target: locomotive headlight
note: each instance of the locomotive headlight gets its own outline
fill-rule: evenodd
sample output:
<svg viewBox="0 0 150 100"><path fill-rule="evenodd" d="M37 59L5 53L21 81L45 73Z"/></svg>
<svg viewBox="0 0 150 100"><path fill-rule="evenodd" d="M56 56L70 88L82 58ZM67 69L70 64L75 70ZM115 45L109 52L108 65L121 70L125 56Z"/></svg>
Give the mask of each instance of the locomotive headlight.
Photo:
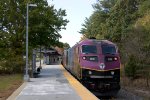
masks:
<svg viewBox="0 0 150 100"><path fill-rule="evenodd" d="M113 71L111 71L111 75L114 75L115 72Z"/></svg>
<svg viewBox="0 0 150 100"><path fill-rule="evenodd" d="M91 76L92 72L92 71L88 71L88 72Z"/></svg>
<svg viewBox="0 0 150 100"><path fill-rule="evenodd" d="M84 60L86 60L86 57L84 56L81 58Z"/></svg>
<svg viewBox="0 0 150 100"><path fill-rule="evenodd" d="M105 66L105 65L106 64L102 63L99 65L100 69L104 70Z"/></svg>
<svg viewBox="0 0 150 100"><path fill-rule="evenodd" d="M116 61L119 59L116 57L113 59Z"/></svg>

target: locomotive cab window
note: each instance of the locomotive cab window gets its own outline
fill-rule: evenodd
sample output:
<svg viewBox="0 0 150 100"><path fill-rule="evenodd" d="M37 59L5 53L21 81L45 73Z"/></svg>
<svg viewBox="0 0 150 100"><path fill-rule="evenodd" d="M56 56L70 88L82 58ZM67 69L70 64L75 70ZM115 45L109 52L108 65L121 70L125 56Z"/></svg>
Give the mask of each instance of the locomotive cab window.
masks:
<svg viewBox="0 0 150 100"><path fill-rule="evenodd" d="M105 54L116 54L116 50L115 46L103 45L102 48L102 53Z"/></svg>
<svg viewBox="0 0 150 100"><path fill-rule="evenodd" d="M82 53L89 54L87 53L91 53L96 54L97 53L97 49L95 45L83 45L82 48Z"/></svg>

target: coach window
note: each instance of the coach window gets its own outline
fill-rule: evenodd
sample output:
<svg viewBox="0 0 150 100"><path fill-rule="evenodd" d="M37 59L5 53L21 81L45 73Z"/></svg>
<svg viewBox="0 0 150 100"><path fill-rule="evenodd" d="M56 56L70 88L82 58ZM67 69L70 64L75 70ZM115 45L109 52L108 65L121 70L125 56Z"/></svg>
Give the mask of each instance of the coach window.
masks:
<svg viewBox="0 0 150 100"><path fill-rule="evenodd" d="M89 54L87 53L91 53L96 54L97 53L97 49L95 45L83 45L82 48L82 53Z"/></svg>

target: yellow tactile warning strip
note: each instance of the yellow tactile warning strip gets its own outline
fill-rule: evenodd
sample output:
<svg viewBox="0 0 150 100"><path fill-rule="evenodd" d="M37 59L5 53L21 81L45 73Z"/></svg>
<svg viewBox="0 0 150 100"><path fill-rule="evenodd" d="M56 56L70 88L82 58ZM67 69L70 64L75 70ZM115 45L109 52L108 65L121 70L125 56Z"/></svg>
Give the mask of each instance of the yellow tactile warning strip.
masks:
<svg viewBox="0 0 150 100"><path fill-rule="evenodd" d="M67 79L71 85L76 91L81 98L83 100L100 100L88 90L79 82L71 75L69 75L71 74L67 72L61 64L61 68L62 70L64 75Z"/></svg>

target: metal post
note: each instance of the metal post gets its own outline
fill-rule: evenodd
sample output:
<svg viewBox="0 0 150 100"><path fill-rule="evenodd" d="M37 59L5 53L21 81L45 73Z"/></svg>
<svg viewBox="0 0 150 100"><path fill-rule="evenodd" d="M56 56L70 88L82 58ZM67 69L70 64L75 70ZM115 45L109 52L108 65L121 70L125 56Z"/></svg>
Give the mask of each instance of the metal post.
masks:
<svg viewBox="0 0 150 100"><path fill-rule="evenodd" d="M29 7L27 2L27 6L26 19L26 66L25 71L26 69L24 77L24 81L29 81L28 67L28 11Z"/></svg>
<svg viewBox="0 0 150 100"><path fill-rule="evenodd" d="M40 64L39 68L42 69L41 62L41 44L40 46Z"/></svg>
<svg viewBox="0 0 150 100"><path fill-rule="evenodd" d="M27 10L26 15L26 65L25 70L24 81L30 81L28 70L28 14L29 6L37 7L36 6L38 5L34 4L28 4L27 2L27 7L26 12Z"/></svg>

